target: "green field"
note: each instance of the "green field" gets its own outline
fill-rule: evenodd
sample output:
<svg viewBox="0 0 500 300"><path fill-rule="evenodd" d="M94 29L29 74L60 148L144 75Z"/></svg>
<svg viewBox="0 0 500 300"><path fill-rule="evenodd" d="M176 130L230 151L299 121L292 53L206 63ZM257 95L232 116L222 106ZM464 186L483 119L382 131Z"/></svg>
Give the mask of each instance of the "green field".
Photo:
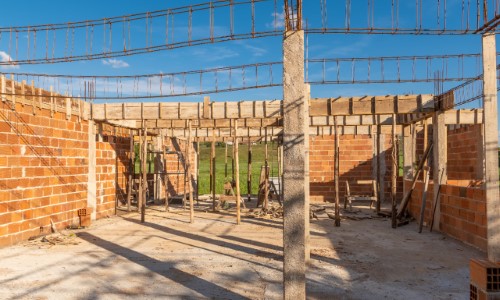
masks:
<svg viewBox="0 0 500 300"><path fill-rule="evenodd" d="M227 178L225 172L225 144L221 143L216 143L216 193L223 193L223 187L225 180L232 180L232 145L228 145L228 149ZM199 172L199 194L210 194L210 153L211 143L200 143L199 148L200 157ZM265 150L264 142L252 145L252 194L257 194L261 167L264 166ZM248 144L239 144L240 176L240 187L242 196L247 194L247 180ZM270 177L278 176L277 143L269 143L268 146L270 173Z"/></svg>

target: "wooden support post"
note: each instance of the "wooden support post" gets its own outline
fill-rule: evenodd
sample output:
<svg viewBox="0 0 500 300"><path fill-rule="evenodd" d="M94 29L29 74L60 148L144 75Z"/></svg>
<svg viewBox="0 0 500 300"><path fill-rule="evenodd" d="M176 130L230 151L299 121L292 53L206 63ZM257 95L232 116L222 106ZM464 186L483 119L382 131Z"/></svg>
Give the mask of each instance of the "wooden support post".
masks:
<svg viewBox="0 0 500 300"><path fill-rule="evenodd" d="M183 183L183 209L185 210L187 206L187 196L188 188L187 190L188 178L188 171L187 162L188 152L188 148L187 141L186 143L183 155L183 161L182 159L184 172Z"/></svg>
<svg viewBox="0 0 500 300"><path fill-rule="evenodd" d="M250 137L248 140L248 147L247 174L247 195L248 201L251 201L252 187L252 143Z"/></svg>
<svg viewBox="0 0 500 300"><path fill-rule="evenodd" d="M72 106L71 99L68 97L66 97L65 100L66 116L66 120L70 120L72 112Z"/></svg>
<svg viewBox="0 0 500 300"><path fill-rule="evenodd" d="M306 267L306 209L309 214L305 199L308 197L308 172L307 167L309 139L308 135L309 123L308 104L306 100L306 89L304 81L304 31L299 31L289 31L285 33L283 43L283 51L284 55L283 64L283 109L285 113L283 118L284 170L284 217L283 228L284 266L283 270L284 288L283 299L303 300L306 296L306 279L305 275Z"/></svg>
<svg viewBox="0 0 500 300"><path fill-rule="evenodd" d="M224 160L225 164L225 180L227 180L228 174L228 146L227 142L224 142L225 148L225 156Z"/></svg>
<svg viewBox="0 0 500 300"><path fill-rule="evenodd" d="M140 160L138 184L139 182L138 191L138 195L137 210L140 214L141 213L142 205L143 200L144 202L143 187L143 163L144 159L143 154L144 153L143 148L143 127L140 128L142 129L138 132L139 136L139 149L138 147L139 153L139 160ZM141 123L144 124L144 122Z"/></svg>
<svg viewBox="0 0 500 300"><path fill-rule="evenodd" d="M6 100L6 80L5 75L0 75L1 87L1 98L2 102L5 102Z"/></svg>
<svg viewBox="0 0 500 300"><path fill-rule="evenodd" d="M269 188L269 173L268 154L268 139L267 126L265 129L265 157L264 172L265 176L264 191L265 192L264 197L264 201L263 208L267 210L268 208L268 204L269 198L268 200Z"/></svg>
<svg viewBox="0 0 500 300"><path fill-rule="evenodd" d="M170 139L168 135L168 131L166 131L165 134L165 139L163 145L164 165L164 172L165 176L164 181L165 187L164 185L165 193L165 211L169 213L169 187L168 160L167 149L166 145L170 145Z"/></svg>
<svg viewBox="0 0 500 300"><path fill-rule="evenodd" d="M234 150L233 153L235 169L234 168L235 173L236 189L236 201L237 221L237 225L241 224L241 197L240 186L239 165L239 143L237 135L237 133L238 123L236 119L234 122L234 135L233 146Z"/></svg>
<svg viewBox="0 0 500 300"><path fill-rule="evenodd" d="M12 106L12 110L15 110L16 108L16 90L14 76L15 75L11 74L11 96Z"/></svg>
<svg viewBox="0 0 500 300"><path fill-rule="evenodd" d="M51 118L54 117L55 102L54 99L53 86L50 86L50 116Z"/></svg>
<svg viewBox="0 0 500 300"><path fill-rule="evenodd" d="M424 131L424 149L427 149L428 143L428 128L427 119L424 119L422 123L423 123ZM430 161L426 160L423 171L423 177L424 179L427 177L428 167L429 162Z"/></svg>
<svg viewBox="0 0 500 300"><path fill-rule="evenodd" d="M215 140L215 127L212 132L211 154L212 168L212 182L211 180L212 187L211 185L213 203L212 204L212 208L215 213L216 209L216 161Z"/></svg>
<svg viewBox="0 0 500 300"><path fill-rule="evenodd" d="M209 190L211 195L213 192L212 187L213 189L213 159L215 147L214 144L214 140L212 140L211 143L210 153L209 160Z"/></svg>
<svg viewBox="0 0 500 300"><path fill-rule="evenodd" d="M485 34L482 38L483 66L483 75L484 111L483 115L484 121L484 136L485 182L485 187L487 222L487 247L488 259L493 262L500 262L500 225L498 221L499 209L500 209L498 159L498 146L497 85L496 41L494 32Z"/></svg>
<svg viewBox="0 0 500 300"><path fill-rule="evenodd" d="M446 184L447 180L447 127L445 124L445 112L436 112L433 116L433 173L434 193L433 202L435 206L434 224L432 230L439 230L440 218L440 212L439 189L441 184ZM416 174L416 178L418 181L418 174Z"/></svg>
<svg viewBox="0 0 500 300"><path fill-rule="evenodd" d="M147 167L147 154L148 149L147 138L147 128L143 126L143 160L141 161L142 165L141 170L142 168L142 179L143 183L142 188L142 192L141 215L141 223L145 223L145 214L147 198L147 193L148 187L147 176L148 172Z"/></svg>
<svg viewBox="0 0 500 300"><path fill-rule="evenodd" d="M279 140L277 142L277 156L278 174L278 183L279 189L278 194L279 192L278 198L279 204L282 205L282 181L281 177L282 173L282 169L281 160L282 160L281 153L281 146Z"/></svg>
<svg viewBox="0 0 500 300"><path fill-rule="evenodd" d="M337 124L337 118L338 117L334 116L334 128L335 140L334 145L335 149L334 156L334 171L335 193L335 226L339 228L341 220L340 217L340 209L339 186L339 166L340 162L339 136L339 132ZM345 206L347 203L346 201Z"/></svg>
<svg viewBox="0 0 500 300"><path fill-rule="evenodd" d="M392 228L397 228L397 203L396 198L397 188L398 154L397 148L396 129L396 114L392 114L392 120L392 159L391 184L391 202Z"/></svg>
<svg viewBox="0 0 500 300"><path fill-rule="evenodd" d="M196 199L198 206L199 204L199 160L200 162L199 153L199 143L196 139L195 146L195 156L196 154L195 161L195 176L194 181L196 185L195 188Z"/></svg>
<svg viewBox="0 0 500 300"><path fill-rule="evenodd" d="M42 93L43 93L41 88L36 89L38 90L38 109L39 111L42 110L43 101L42 98Z"/></svg>
<svg viewBox="0 0 500 300"><path fill-rule="evenodd" d="M135 159L134 142L134 135L132 130L130 130L129 140L129 165L128 169L129 173L128 176L127 197L127 211L131 212L131 203L132 191L133 179L133 175L135 172L134 157Z"/></svg>
<svg viewBox="0 0 500 300"><path fill-rule="evenodd" d="M22 107L24 107L24 104L27 98L26 93L26 80L22 80L21 85L21 93L23 99L24 98L21 102Z"/></svg>
<svg viewBox="0 0 500 300"><path fill-rule="evenodd" d="M187 150L187 167L186 165L188 180L189 197L190 211L190 223L194 223L194 203L193 190L191 177L191 159L190 150L192 146L192 142L191 133L192 129L191 120L188 120L188 139L186 148Z"/></svg>
<svg viewBox="0 0 500 300"><path fill-rule="evenodd" d="M36 91L34 83L34 80L31 80L31 91L32 99L31 97L32 113L34 115L36 115L36 110L35 112L36 105L36 101L35 94L36 96Z"/></svg>

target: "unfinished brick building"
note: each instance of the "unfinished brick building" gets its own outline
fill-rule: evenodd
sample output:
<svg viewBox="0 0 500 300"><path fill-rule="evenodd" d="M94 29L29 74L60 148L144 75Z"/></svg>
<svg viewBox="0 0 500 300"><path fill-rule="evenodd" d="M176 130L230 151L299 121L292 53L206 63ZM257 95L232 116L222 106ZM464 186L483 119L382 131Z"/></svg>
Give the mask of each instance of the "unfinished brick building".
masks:
<svg viewBox="0 0 500 300"><path fill-rule="evenodd" d="M352 194L372 195L376 198L375 211L391 215L393 229L406 219L406 211L424 225L485 252L492 264L500 260L500 245L497 225L499 198L498 193L497 74L495 34L483 32L482 72L480 96L483 108L455 109L464 100L459 95L460 87L434 95L376 95L348 97L313 98L304 76L304 35L299 18L288 17L283 43L283 100L226 102L212 101L207 97L198 102L128 102L108 104L59 94L8 78L1 73L0 137L0 247L10 246L50 232L80 224L82 215L88 213L93 221L115 215L118 209L139 211L143 222L146 217L146 192L154 194L155 199L168 205L168 198L181 195L189 201L190 223L196 220L195 205L198 182L198 144L232 140L237 157L239 144L268 138L278 140L282 150L284 274L284 295L286 299L305 299L305 277L309 238L309 201L316 204L335 203L335 223L340 225L340 211L347 196L347 184ZM239 185L239 161L235 160L235 185L236 224L244 223L239 214L243 190ZM158 157L154 174L147 170L147 155ZM214 204L217 191L213 179L211 188ZM135 166L136 154L142 157L140 165ZM301 12L301 1L297 1L296 11ZM473 287L483 289L476 281ZM486 289L491 294L499 291Z"/></svg>

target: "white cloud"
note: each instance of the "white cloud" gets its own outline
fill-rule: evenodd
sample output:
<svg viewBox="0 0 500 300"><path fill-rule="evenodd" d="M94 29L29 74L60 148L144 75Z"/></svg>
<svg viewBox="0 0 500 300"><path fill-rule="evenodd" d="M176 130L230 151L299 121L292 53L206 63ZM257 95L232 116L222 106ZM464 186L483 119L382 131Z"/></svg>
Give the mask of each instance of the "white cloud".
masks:
<svg viewBox="0 0 500 300"><path fill-rule="evenodd" d="M280 29L284 28L284 12L282 13L275 12L271 14L271 15L273 19L272 22L268 23L266 23L266 27L270 29Z"/></svg>
<svg viewBox="0 0 500 300"><path fill-rule="evenodd" d="M11 56L6 53L7 52L0 51L0 62L11 62L12 60ZM19 69L19 65L17 65L14 63L6 65L1 65L0 68L5 70L8 69Z"/></svg>
<svg viewBox="0 0 500 300"><path fill-rule="evenodd" d="M106 59L108 60L104 60L101 62L105 65L110 66L113 68L125 68L129 67L129 64L126 62L122 60L116 59Z"/></svg>

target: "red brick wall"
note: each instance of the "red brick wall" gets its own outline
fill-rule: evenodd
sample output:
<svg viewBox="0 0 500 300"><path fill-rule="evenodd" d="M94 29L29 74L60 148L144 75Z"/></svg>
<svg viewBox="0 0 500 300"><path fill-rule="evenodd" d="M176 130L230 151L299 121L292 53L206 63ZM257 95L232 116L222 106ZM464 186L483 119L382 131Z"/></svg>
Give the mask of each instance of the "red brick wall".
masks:
<svg viewBox="0 0 500 300"><path fill-rule="evenodd" d="M183 163L186 158L185 154L187 142L183 140L169 138L165 142L165 144L170 151L175 151L180 152L180 155L174 154L167 154L166 162L167 168L167 172L172 173L178 172L183 174L168 174L168 182L167 189L170 197L171 196L184 194L184 184L185 178L183 173L184 171L184 165ZM195 150L193 146L189 147L190 163L190 170L192 175L194 176L195 168ZM194 189L195 185L193 181L193 177L191 177L191 181L193 188L193 193L195 193ZM185 193L189 193L188 187L186 186Z"/></svg>
<svg viewBox="0 0 500 300"><path fill-rule="evenodd" d="M52 118L48 109L35 110L36 115L33 114L33 107L29 105L24 106L17 104L16 109L12 111L10 102L0 102L0 246L12 244L49 231L51 219L59 229L70 224L77 218L77 210L86 206L87 201L88 147L88 121L79 121L77 116L73 115L67 121L65 113L56 112Z"/></svg>
<svg viewBox="0 0 500 300"><path fill-rule="evenodd" d="M480 249L486 252L486 206L484 190L480 187L464 187L449 185L442 185L440 192L440 222L439 227L442 232L457 239ZM423 186L423 182L418 181L414 190L411 196L409 207L410 214L418 220L420 219L420 213L422 200ZM431 220L433 203L433 184L429 184L427 195L426 207L424 221L424 225L428 226ZM411 185L411 181L404 181L409 190Z"/></svg>
<svg viewBox="0 0 500 300"><path fill-rule="evenodd" d="M115 214L115 205L116 201L126 203L127 182L130 159L130 134L129 130L108 125L100 126L100 135L97 136L96 149L96 205L97 219Z"/></svg>
<svg viewBox="0 0 500 300"><path fill-rule="evenodd" d="M340 200L343 204L346 188L346 181L349 181L351 193L364 194L368 194L372 192L372 187L369 185L355 185L356 180L373 180L373 149L375 136L365 135L341 135L339 138L340 155L339 176L339 184ZM333 202L335 197L334 176L334 154L335 156L334 146L335 136L312 136L310 139L310 152L309 156L310 164L310 189L311 201ZM392 141L387 134L382 147L385 153L385 176L384 178L385 186L384 192L386 200L390 200L390 192L392 165ZM401 197L402 181L398 176L398 197Z"/></svg>
<svg viewBox="0 0 500 300"><path fill-rule="evenodd" d="M463 125L454 129L450 128L448 130L448 154L447 158L448 182L454 181L453 184L464 185L468 185L471 181L482 180L482 148L481 150L482 136L481 125Z"/></svg>

